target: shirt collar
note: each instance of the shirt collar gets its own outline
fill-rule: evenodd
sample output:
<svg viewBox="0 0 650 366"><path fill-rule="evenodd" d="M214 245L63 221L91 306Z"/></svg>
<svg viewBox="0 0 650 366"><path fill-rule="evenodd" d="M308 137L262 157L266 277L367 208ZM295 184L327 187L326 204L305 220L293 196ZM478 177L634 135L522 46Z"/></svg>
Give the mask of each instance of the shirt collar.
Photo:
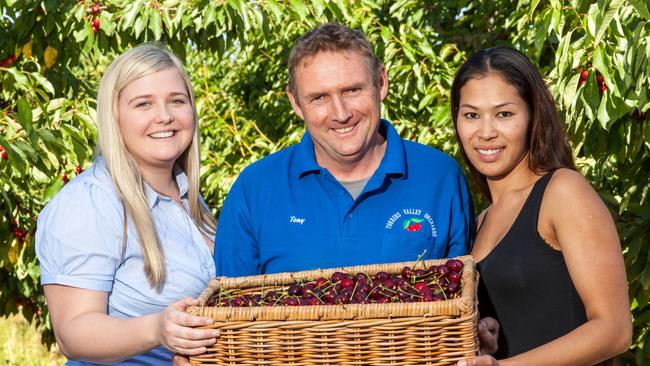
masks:
<svg viewBox="0 0 650 366"><path fill-rule="evenodd" d="M379 129L380 133L385 135L387 142L386 149L378 170L384 174L389 174L406 175L406 163L403 142L395 129L389 121L381 119ZM308 173L319 172L323 169L318 164L316 160L313 141L307 129L299 144L292 164L296 175L300 178Z"/></svg>
<svg viewBox="0 0 650 366"><path fill-rule="evenodd" d="M300 142L297 147L296 153L293 160L294 171L299 178L309 173L320 172L322 168L318 164L316 159L313 141L308 130L306 130Z"/></svg>
<svg viewBox="0 0 650 366"><path fill-rule="evenodd" d="M188 190L188 180L187 176L183 170L175 163L173 171L174 178L179 189L180 197L181 199L186 198ZM149 208L153 208L157 203L161 199L170 199L167 197L162 195L157 192L144 180L144 190L147 201Z"/></svg>
<svg viewBox="0 0 650 366"><path fill-rule="evenodd" d="M394 126L389 121L382 119L381 121L380 128L385 136L387 141L386 149L378 170L386 174L395 174L401 176L406 175L407 171L406 156L404 150L404 142L400 137Z"/></svg>

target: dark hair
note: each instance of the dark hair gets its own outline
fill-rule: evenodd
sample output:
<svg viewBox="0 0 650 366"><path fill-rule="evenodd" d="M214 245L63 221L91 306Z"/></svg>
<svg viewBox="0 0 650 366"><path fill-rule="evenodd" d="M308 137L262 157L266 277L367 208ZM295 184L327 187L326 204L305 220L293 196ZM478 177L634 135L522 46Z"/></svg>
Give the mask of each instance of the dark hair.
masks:
<svg viewBox="0 0 650 366"><path fill-rule="evenodd" d="M490 74L496 74L503 78L506 82L516 88L520 96L528 106L530 118L526 141L529 154L528 166L533 172L540 173L560 168L575 169L572 153L553 98L539 72L530 59L522 53L514 49L506 47L495 47L482 50L474 54L461 66L454 79L451 90L451 111L457 140L462 144L458 134L457 123L461 88L470 80L484 77ZM471 164L464 150L460 149L473 177L489 202L491 198L486 178Z"/></svg>
<svg viewBox="0 0 650 366"><path fill-rule="evenodd" d="M344 51L351 50L356 51L366 58L373 81L373 85L377 85L379 79L379 75L382 65L380 61L375 55L370 43L362 32L337 23L318 24L315 28L307 32L297 39L292 49L288 60L289 82L289 89L292 94L296 95L297 91L295 79L295 71L301 60L307 57L313 56L320 52L327 51Z"/></svg>

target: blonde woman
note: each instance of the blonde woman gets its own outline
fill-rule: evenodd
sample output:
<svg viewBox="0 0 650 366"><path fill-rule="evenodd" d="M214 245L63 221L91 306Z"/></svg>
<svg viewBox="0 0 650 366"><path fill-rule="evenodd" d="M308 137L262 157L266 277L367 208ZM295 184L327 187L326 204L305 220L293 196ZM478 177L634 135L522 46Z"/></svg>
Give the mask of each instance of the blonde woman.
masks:
<svg viewBox="0 0 650 366"><path fill-rule="evenodd" d="M41 278L56 337L61 350L69 359L67 365L117 364L122 365L159 365L172 363L172 353L191 355L201 353L217 339L218 331L192 328L212 323L208 318L190 316L183 311L205 287L215 271L212 257L215 222L199 194L199 137L194 99L190 81L181 63L175 56L158 45L146 44L131 49L115 59L101 80L98 96L99 156L92 166L65 186L40 213L36 238L36 249L41 268Z"/></svg>

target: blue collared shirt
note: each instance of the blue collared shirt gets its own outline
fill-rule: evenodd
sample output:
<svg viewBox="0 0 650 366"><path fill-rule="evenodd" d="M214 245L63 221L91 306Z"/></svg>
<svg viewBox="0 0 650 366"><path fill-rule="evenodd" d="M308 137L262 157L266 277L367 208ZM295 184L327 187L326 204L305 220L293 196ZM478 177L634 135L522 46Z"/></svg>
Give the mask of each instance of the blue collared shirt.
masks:
<svg viewBox="0 0 650 366"><path fill-rule="evenodd" d="M187 176L179 169L175 169L174 174L185 208L165 196L159 195L145 183L145 193L164 253L167 266L167 280L162 292L158 293L151 288L144 272L144 262L137 235L130 219L127 229L127 241L123 253L123 211L120 199L102 158L98 158L93 166L69 182L47 205L39 215L36 236L36 251L40 264L42 285L57 284L99 291L108 292L108 315L120 318L129 318L160 312L169 305L187 296L196 297L204 290L215 271L212 255L201 234L188 213L189 207L186 195L188 188ZM170 365L172 354L161 346L117 365ZM67 365L94 365L78 361L69 361Z"/></svg>
<svg viewBox="0 0 650 366"><path fill-rule="evenodd" d="M217 275L235 276L414 260L424 252L424 259L462 255L466 253L473 230L473 216L470 197L465 178L457 163L449 156L433 148L401 139L389 121L382 120L380 128L388 139L384 157L362 192L355 200L327 169L320 167L316 161L312 139L307 131L300 143L270 155L246 168L235 182L224 203L219 220L215 245L215 260Z"/></svg>

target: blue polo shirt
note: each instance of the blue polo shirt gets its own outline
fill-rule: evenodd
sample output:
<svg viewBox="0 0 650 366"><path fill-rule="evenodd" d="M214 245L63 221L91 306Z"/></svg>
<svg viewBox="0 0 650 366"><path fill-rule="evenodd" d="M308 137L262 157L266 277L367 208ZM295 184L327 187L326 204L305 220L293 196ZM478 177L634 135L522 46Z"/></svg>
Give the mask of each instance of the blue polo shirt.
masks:
<svg viewBox="0 0 650 366"><path fill-rule="evenodd" d="M455 160L439 150L417 143L401 139L389 121L381 120L380 131L387 139L384 157L356 201L327 169L320 167L317 163L311 136L307 131L300 142L257 161L242 171L228 194L220 215L215 242L215 262L217 275L236 276L415 260L424 252L424 259L449 257L466 254L473 231L473 215L470 196L464 175Z"/></svg>

